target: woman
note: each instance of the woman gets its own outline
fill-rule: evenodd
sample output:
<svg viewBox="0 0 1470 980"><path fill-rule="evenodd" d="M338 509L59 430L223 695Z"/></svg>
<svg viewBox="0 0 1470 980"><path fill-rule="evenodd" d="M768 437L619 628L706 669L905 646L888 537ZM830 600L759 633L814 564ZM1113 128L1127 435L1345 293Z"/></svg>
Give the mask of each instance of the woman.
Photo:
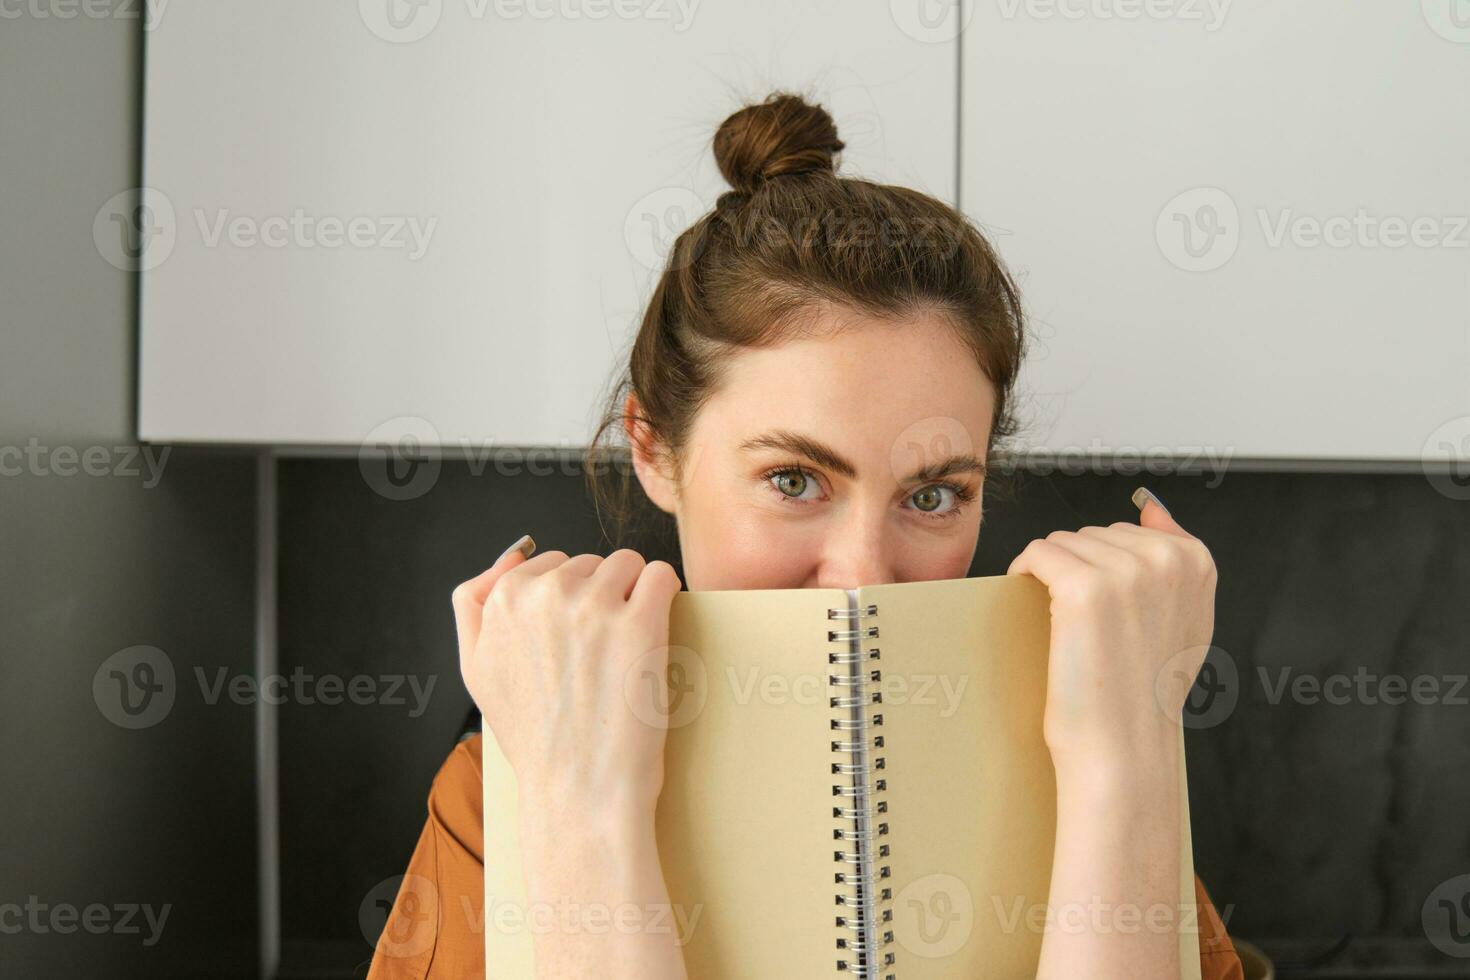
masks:
<svg viewBox="0 0 1470 980"><path fill-rule="evenodd" d="M835 176L834 157L843 147L829 114L795 96L779 93L731 115L714 136L714 153L732 190L675 242L590 455L592 490L602 502L604 435L622 430L642 493L674 520L689 589L837 587L963 577L975 553L990 450L1014 430L1012 393L1025 341L1016 287L983 237L951 207L916 191ZM1171 689L1160 711L1157 676L1194 677L1212 635L1215 570L1208 550L1140 487L1140 522L1056 532L1025 547L1008 573L1036 575L1051 591L1052 628L1045 733L1058 780L1057 834L1049 901L1060 922L1101 922L1100 927L1048 929L1044 934L1039 974L1048 978L1178 977L1178 943L1173 931L1107 921L1107 909L1177 906L1178 851L1155 843L1179 839L1177 725L1186 685ZM525 538L453 594L463 677L517 775L523 809L522 861L531 901L569 898L579 909L669 903L654 841L654 812L663 777L663 732L636 720L624 700L622 672L638 655L667 643L669 604L682 585L673 567L623 548L607 556L540 553ZM462 739L434 781L426 826L373 960L370 978L482 976L480 737ZM680 950L665 931L572 928L535 934L538 975L683 978ZM1242 967L1197 878L1203 977L1240 978Z"/></svg>

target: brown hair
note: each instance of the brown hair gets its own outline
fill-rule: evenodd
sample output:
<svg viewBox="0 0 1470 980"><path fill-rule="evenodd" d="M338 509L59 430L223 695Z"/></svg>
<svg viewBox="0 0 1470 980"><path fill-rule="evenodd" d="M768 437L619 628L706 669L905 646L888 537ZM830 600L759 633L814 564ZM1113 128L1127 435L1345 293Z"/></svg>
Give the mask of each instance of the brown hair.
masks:
<svg viewBox="0 0 1470 980"><path fill-rule="evenodd" d="M628 367L617 380L586 456L588 488L599 513L610 512L620 536L632 526L635 506L627 448L605 440L624 428L626 395L635 394L641 421L677 467L696 413L721 381L723 363L740 348L774 345L806 329L821 310L846 309L889 320L931 312L949 319L995 388L996 402L987 452L1016 431L1011 394L1024 350L1024 320L1017 288L989 243L968 219L947 204L912 189L836 175L835 158L844 147L829 113L792 93L777 92L728 116L715 134L712 147L720 170L732 189L675 240L631 348Z"/></svg>

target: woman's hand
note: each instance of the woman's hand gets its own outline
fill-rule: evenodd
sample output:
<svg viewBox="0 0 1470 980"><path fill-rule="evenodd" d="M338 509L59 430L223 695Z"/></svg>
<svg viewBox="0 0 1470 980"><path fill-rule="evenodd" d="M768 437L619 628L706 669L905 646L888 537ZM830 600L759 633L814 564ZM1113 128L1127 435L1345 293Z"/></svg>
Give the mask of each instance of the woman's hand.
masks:
<svg viewBox="0 0 1470 980"><path fill-rule="evenodd" d="M659 672L666 666L670 605L682 585L672 566L659 560L648 564L636 551L621 549L606 557L550 551L528 559L513 550L480 576L457 587L453 597L460 642L460 664L465 683L517 777L523 795L557 807L601 809L619 803L651 811L662 786L665 729L655 723L660 713L636 710L629 697L648 688L624 683L631 669Z"/></svg>
<svg viewBox="0 0 1470 980"><path fill-rule="evenodd" d="M1031 542L1011 564L1008 574L1032 573L1047 586L1051 597L1051 634L1045 737L1057 766L1091 768L1135 760L1138 753L1176 742L1184 702L1213 636L1216 571L1209 548L1185 530L1148 494L1137 526L1127 522L1053 533Z"/></svg>
<svg viewBox="0 0 1470 980"><path fill-rule="evenodd" d="M1049 915L1038 967L1039 980L1086 976L1098 979L1181 976L1181 934L1198 928L1192 897L1181 893L1181 830L1183 793L1179 752L1183 703L1212 639L1216 571L1208 548L1177 524L1155 497L1141 488L1133 497L1141 509L1140 526L1124 523L1057 532L1030 543L1010 566L1010 573L1031 573L1047 585L1051 598L1051 635L1045 735L1055 765L1057 789L1056 837L1048 899Z"/></svg>
<svg viewBox="0 0 1470 980"><path fill-rule="evenodd" d="M691 919L670 905L657 850L654 816L662 781L667 718L655 700L658 686L643 683L649 673L660 678L667 666L670 605L681 584L671 565L622 549L606 557L550 551L528 559L513 549L481 575L459 586L453 595L463 679L518 780L520 847L528 908L512 910L532 933L537 978L599 976L687 980L677 924Z"/></svg>

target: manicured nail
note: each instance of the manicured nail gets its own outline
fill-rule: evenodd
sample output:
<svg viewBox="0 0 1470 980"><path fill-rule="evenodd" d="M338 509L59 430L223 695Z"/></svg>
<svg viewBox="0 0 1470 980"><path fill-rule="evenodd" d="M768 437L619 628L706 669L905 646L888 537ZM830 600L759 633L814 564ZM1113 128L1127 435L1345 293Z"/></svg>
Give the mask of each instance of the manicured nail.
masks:
<svg viewBox="0 0 1470 980"><path fill-rule="evenodd" d="M496 564L515 551L521 551L524 557L529 558L534 552L536 548L536 544L529 534L525 534L503 552L496 560Z"/></svg>
<svg viewBox="0 0 1470 980"><path fill-rule="evenodd" d="M1151 500L1169 514L1168 508L1158 496L1151 491L1144 487L1140 486L1133 492L1131 499L1141 512L1144 508L1146 503Z"/></svg>

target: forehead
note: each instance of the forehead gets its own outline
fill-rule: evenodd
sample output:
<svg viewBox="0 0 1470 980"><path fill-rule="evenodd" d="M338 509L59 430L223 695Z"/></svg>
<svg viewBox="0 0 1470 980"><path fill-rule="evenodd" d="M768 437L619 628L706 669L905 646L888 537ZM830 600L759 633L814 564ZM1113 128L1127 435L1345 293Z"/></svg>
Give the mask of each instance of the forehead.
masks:
<svg viewBox="0 0 1470 980"><path fill-rule="evenodd" d="M983 454L994 406L994 390L973 355L948 322L934 315L887 321L851 314L815 324L812 330L772 347L740 349L729 357L723 379L696 419L693 438L741 439L772 429L797 430L855 455L888 455L917 432L924 442L940 434L947 443L970 442L969 446L955 448Z"/></svg>

